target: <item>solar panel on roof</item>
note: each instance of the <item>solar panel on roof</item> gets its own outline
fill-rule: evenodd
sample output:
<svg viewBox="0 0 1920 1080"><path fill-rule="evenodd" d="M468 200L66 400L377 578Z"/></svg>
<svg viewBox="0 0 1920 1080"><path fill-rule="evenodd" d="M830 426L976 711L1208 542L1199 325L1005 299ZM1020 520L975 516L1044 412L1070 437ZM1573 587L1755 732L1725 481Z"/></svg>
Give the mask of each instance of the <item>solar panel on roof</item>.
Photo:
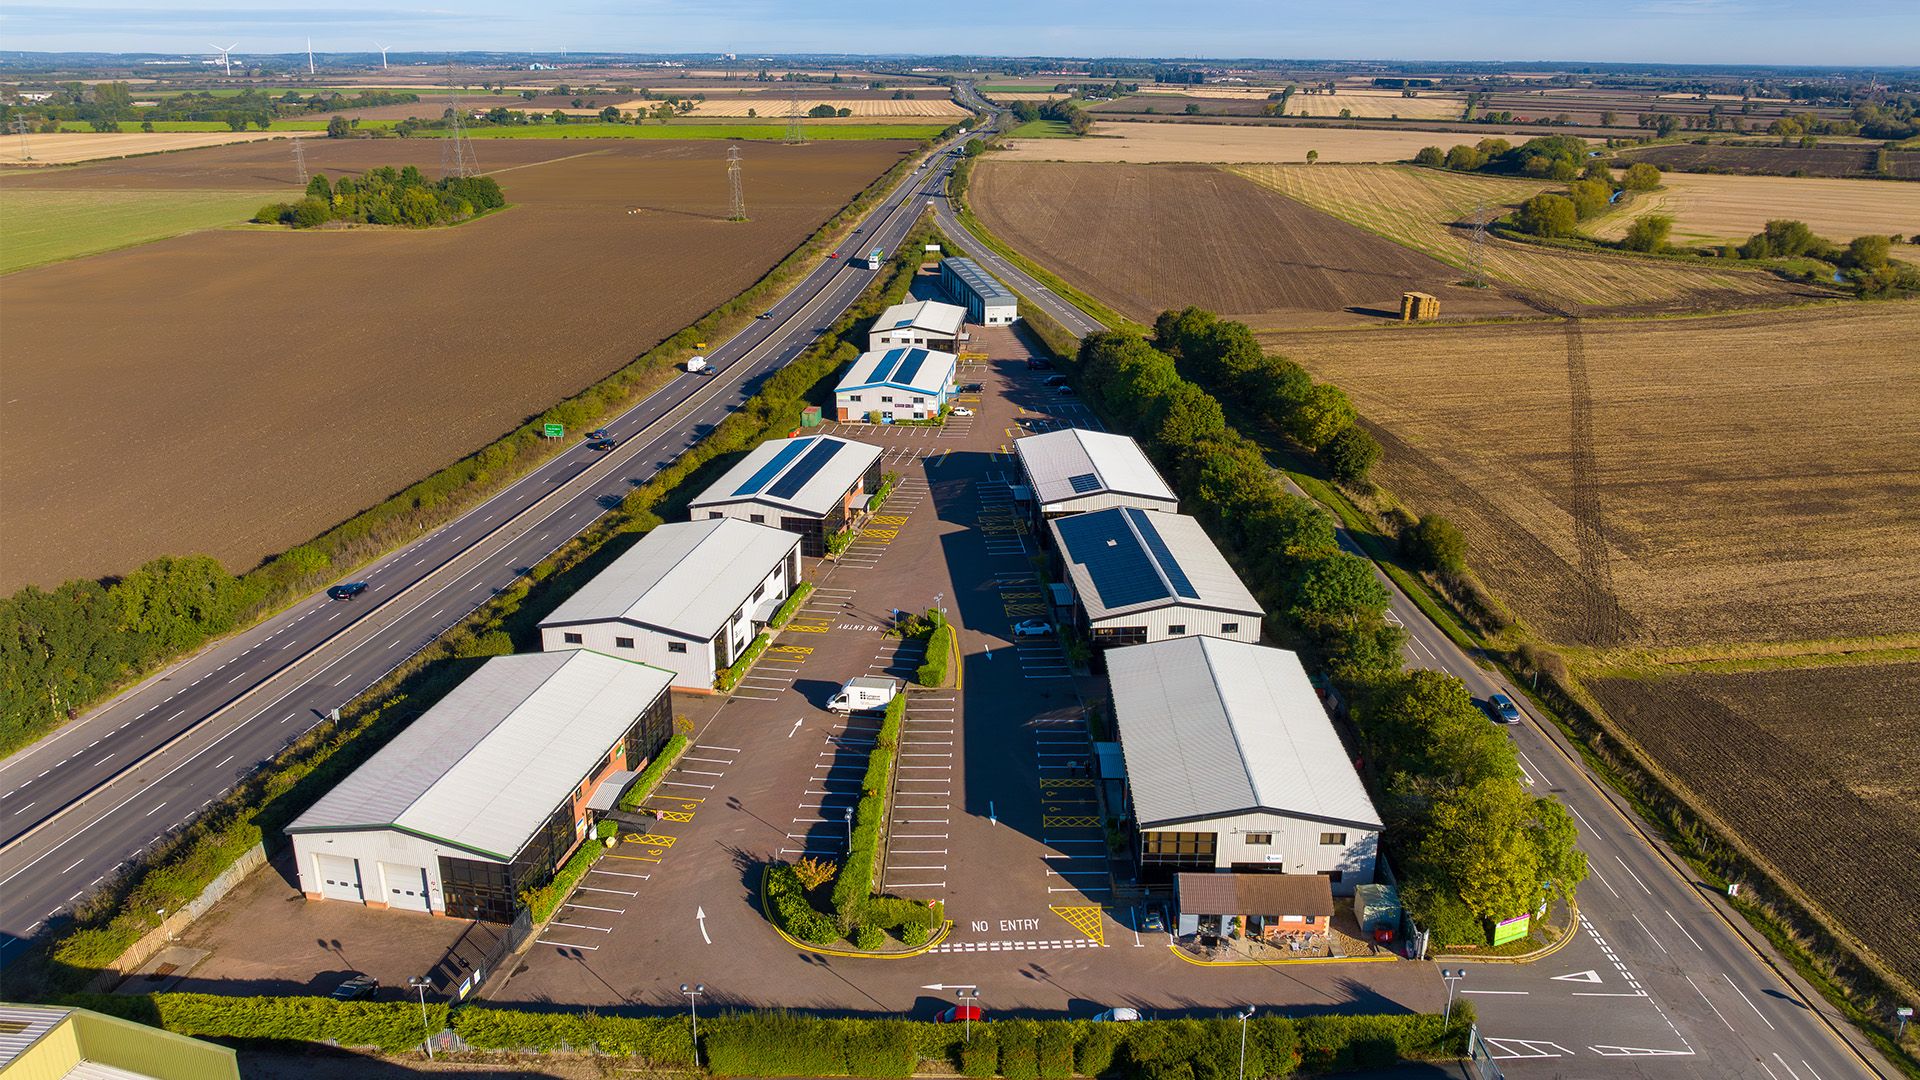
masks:
<svg viewBox="0 0 1920 1080"><path fill-rule="evenodd" d="M1124 508L1123 512L1129 517L1146 545L1168 580L1179 595L1192 599L1199 599L1199 594L1184 571L1174 558L1170 549L1145 511L1135 508Z"/></svg>
<svg viewBox="0 0 1920 1080"><path fill-rule="evenodd" d="M1117 514L1101 512L1060 519L1057 526L1071 560L1085 566L1103 606L1111 609L1172 597L1155 568L1154 561Z"/></svg>
<svg viewBox="0 0 1920 1080"><path fill-rule="evenodd" d="M899 363L903 355L907 350L902 348L890 349L883 355L868 379L868 383L882 383L887 381L893 370Z"/></svg>
<svg viewBox="0 0 1920 1080"><path fill-rule="evenodd" d="M910 385L928 357L928 349L915 348L908 351L903 361L895 374L893 381L903 384Z"/></svg>
<svg viewBox="0 0 1920 1080"><path fill-rule="evenodd" d="M756 493L763 487L787 465L804 451L816 440L811 437L792 441L780 449L769 462L756 471L746 482L733 492L734 496Z"/></svg>
<svg viewBox="0 0 1920 1080"><path fill-rule="evenodd" d="M1068 482L1075 493L1086 493L1099 489L1101 485L1098 475L1091 473L1070 475Z"/></svg>
<svg viewBox="0 0 1920 1080"><path fill-rule="evenodd" d="M837 440L821 440L806 456L769 488L767 494L773 497L785 499L793 496L810 480L847 444Z"/></svg>

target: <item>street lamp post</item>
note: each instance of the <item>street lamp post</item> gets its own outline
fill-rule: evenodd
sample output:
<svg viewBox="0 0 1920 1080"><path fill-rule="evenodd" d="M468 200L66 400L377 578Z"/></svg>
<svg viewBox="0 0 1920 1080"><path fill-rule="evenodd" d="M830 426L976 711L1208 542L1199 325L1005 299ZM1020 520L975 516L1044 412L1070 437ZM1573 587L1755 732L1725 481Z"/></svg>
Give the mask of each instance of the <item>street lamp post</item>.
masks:
<svg viewBox="0 0 1920 1080"><path fill-rule="evenodd" d="M1240 1080L1244 1080L1245 1070L1246 1050L1247 1022L1255 1014L1255 1007L1250 1006L1236 1014L1241 1022L1240 1056L1238 1076Z"/></svg>
<svg viewBox="0 0 1920 1080"><path fill-rule="evenodd" d="M689 998L690 1014L692 1025L692 1041L694 1064L699 1066L699 1056L697 1018L697 998L705 993L704 984L680 984L680 992Z"/></svg>
<svg viewBox="0 0 1920 1080"><path fill-rule="evenodd" d="M1464 979L1466 973L1465 969L1442 970L1441 974L1447 985L1448 993L1446 1005L1443 1015L1443 1028L1450 1020L1450 1011L1457 984Z"/></svg>
<svg viewBox="0 0 1920 1080"><path fill-rule="evenodd" d="M853 824L854 814L852 806L843 810L843 820L845 827L847 848L849 855L851 855L853 836Z"/></svg>
<svg viewBox="0 0 1920 1080"><path fill-rule="evenodd" d="M422 976L409 976L408 981L409 988L414 988L418 992L423 1024L423 1042L428 1058L433 1060L432 1035L429 1025L424 997L425 991L431 983L430 979Z"/></svg>
<svg viewBox="0 0 1920 1080"><path fill-rule="evenodd" d="M958 1000L958 1008L963 1020L963 1039L970 1044L970 1024L972 1013L976 1007L972 1003L977 1001L980 995L978 989L966 988L955 989Z"/></svg>

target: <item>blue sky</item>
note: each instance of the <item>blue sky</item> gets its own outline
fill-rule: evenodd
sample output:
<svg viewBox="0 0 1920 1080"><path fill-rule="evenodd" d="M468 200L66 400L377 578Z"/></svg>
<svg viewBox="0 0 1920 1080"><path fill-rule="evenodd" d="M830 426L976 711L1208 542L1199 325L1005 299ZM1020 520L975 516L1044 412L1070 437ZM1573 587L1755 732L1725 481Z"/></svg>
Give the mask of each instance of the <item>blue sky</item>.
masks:
<svg viewBox="0 0 1920 1080"><path fill-rule="evenodd" d="M1243 56L1354 59L1487 59L1883 66L1920 64L1920 0L1348 0L1222 0L1198 5L1169 0L967 0L945 4L878 3L872 0L593 0L555 5L500 0L469 0L450 6L337 6L289 0L188 0L189 6L132 0L114 4L10 3L0 7L0 49L204 52L210 42L240 41L238 52L298 52L311 34L316 50L367 51L378 41L400 50L552 50L1031 54L1060 55Z"/></svg>

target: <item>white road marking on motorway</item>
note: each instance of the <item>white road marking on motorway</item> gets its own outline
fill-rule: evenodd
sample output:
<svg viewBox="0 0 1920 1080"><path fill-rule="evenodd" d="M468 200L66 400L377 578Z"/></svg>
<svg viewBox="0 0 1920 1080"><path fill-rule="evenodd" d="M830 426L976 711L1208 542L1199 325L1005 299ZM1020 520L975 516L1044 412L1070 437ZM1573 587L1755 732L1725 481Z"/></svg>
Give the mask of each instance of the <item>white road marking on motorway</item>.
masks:
<svg viewBox="0 0 1920 1080"><path fill-rule="evenodd" d="M247 676L247 672L243 671L227 681L227 685L229 685Z"/></svg>
<svg viewBox="0 0 1920 1080"><path fill-rule="evenodd" d="M1780 1063L1795 1080L1798 1080L1798 1075L1796 1071L1782 1059L1778 1052L1774 1052L1775 1060Z"/></svg>
<svg viewBox="0 0 1920 1080"><path fill-rule="evenodd" d="M1621 898L1621 895L1612 887L1610 883L1598 869L1590 863L1589 868L1594 874L1609 890L1616 898Z"/></svg>
<svg viewBox="0 0 1920 1080"><path fill-rule="evenodd" d="M1742 991L1729 975L1723 972L1723 977L1736 992L1768 1026L1770 1030L1777 1030L1746 994Z"/></svg>
<svg viewBox="0 0 1920 1080"><path fill-rule="evenodd" d="M1651 932L1640 919L1637 914L1630 913L1635 921L1654 943L1660 950L1663 954L1668 953L1664 946Z"/></svg>
<svg viewBox="0 0 1920 1080"><path fill-rule="evenodd" d="M1692 936L1671 912L1672 911L1668 910L1664 913L1681 931L1700 951L1705 951L1702 945L1696 940Z"/></svg>
<svg viewBox="0 0 1920 1080"><path fill-rule="evenodd" d="M1651 895L1651 891L1632 869L1628 866L1620 856L1616 855L1616 859L1620 864L1643 890L1647 895Z"/></svg>
<svg viewBox="0 0 1920 1080"><path fill-rule="evenodd" d="M20 813L24 812L28 809L37 804L37 800L34 802L29 802L12 813L16 816Z"/></svg>
<svg viewBox="0 0 1920 1080"><path fill-rule="evenodd" d="M157 804L144 814L143 817L151 815L166 805L166 801L163 801Z"/></svg>
<svg viewBox="0 0 1920 1080"><path fill-rule="evenodd" d="M77 861L60 872L63 874L68 873L79 866L85 860L83 859Z"/></svg>

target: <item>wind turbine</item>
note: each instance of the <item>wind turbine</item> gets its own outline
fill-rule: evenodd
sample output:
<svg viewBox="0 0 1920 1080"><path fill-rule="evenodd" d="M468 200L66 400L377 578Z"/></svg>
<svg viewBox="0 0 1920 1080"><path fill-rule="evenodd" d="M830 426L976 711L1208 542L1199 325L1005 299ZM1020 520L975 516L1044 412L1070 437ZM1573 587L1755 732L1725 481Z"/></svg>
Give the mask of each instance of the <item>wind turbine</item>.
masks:
<svg viewBox="0 0 1920 1080"><path fill-rule="evenodd" d="M387 60L387 55L390 45L375 45L379 50L382 57L382 69L386 71L388 67Z"/></svg>
<svg viewBox="0 0 1920 1080"><path fill-rule="evenodd" d="M309 75L315 74L315 69L310 36L307 40L307 55L309 66Z"/></svg>
<svg viewBox="0 0 1920 1080"><path fill-rule="evenodd" d="M230 76L231 72L231 64L230 55L233 48L237 47L237 42L225 48L214 45L210 46L219 53L222 61L225 73Z"/></svg>

